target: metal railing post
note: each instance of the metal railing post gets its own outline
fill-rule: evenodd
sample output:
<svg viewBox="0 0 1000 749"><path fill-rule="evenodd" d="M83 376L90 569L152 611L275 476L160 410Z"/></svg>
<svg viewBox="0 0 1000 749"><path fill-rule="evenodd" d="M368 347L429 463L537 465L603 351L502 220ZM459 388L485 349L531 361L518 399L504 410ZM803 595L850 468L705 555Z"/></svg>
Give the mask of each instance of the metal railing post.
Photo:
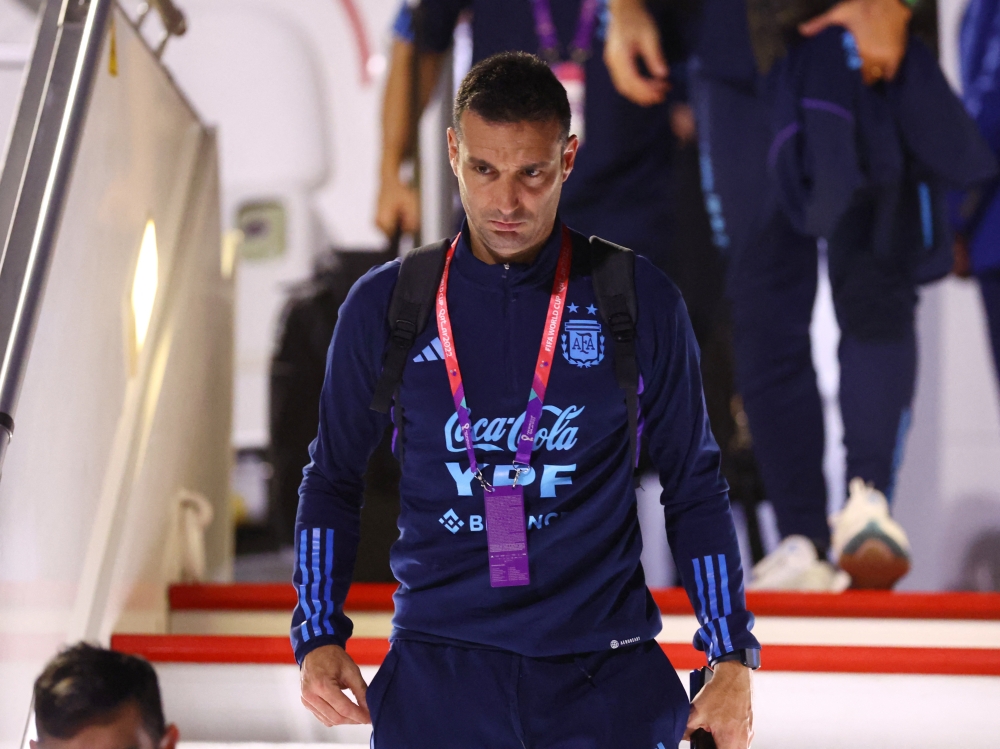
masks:
<svg viewBox="0 0 1000 749"><path fill-rule="evenodd" d="M31 123L29 143L10 148L0 185L16 189L8 224L0 226L4 242L0 263L0 472L6 446L13 433L15 411L67 191L92 89L112 0L60 0L57 15L47 5L27 79L29 89L22 98L12 141L25 134L22 117ZM37 66L44 66L45 73L38 98L30 87L40 82ZM44 41L52 37L51 53L46 59Z"/></svg>

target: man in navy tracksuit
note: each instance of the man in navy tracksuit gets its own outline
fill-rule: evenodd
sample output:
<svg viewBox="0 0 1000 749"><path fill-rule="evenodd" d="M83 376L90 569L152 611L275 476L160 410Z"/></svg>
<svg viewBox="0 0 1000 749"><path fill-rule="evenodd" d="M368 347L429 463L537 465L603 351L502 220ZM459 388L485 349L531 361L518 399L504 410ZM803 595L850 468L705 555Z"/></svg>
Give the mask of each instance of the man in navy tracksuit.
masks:
<svg viewBox="0 0 1000 749"><path fill-rule="evenodd" d="M641 436L660 472L667 530L675 560L700 622L694 643L715 666L715 676L691 707L673 668L654 639L661 617L643 581L627 407L613 367L615 344L597 306L586 239L562 224L557 215L562 183L573 168L578 142L569 134L570 110L564 89L543 61L523 53L504 53L475 65L459 89L448 147L468 220L449 252L431 320L413 344L393 406L397 430L394 449L402 465L400 534L390 557L398 581L391 651L369 689L343 648L353 628L343 609L357 546L363 469L390 418L369 409L389 337L387 312L401 265L395 261L370 272L354 288L341 311L329 354L318 433L302 483L296 528L298 605L292 621L292 642L302 670L302 700L325 725L372 722L375 747L670 747L699 726L713 733L721 749L747 748L752 734L749 669L760 661L744 599L740 558L716 444L709 430L701 390L697 351L684 306L677 289L645 259L635 258L636 332ZM509 544L493 546L502 532ZM351 689L357 705L340 691Z"/></svg>

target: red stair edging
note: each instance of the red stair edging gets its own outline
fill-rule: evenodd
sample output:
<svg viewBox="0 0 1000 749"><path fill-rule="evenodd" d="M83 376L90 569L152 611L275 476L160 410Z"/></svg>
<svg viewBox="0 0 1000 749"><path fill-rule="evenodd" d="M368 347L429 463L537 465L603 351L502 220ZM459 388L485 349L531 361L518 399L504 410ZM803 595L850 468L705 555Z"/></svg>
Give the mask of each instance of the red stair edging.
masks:
<svg viewBox="0 0 1000 749"><path fill-rule="evenodd" d="M934 675L971 675L1000 676L1000 650L986 649L769 645L763 650L763 671ZM112 636L111 647L116 651L139 655L155 663L252 664L295 664L289 639L283 637L117 634ZM389 649L389 641L377 638L351 638L346 649L359 665L380 665ZM705 664L704 654L685 644L661 643L661 647L677 670L697 668Z"/></svg>
<svg viewBox="0 0 1000 749"><path fill-rule="evenodd" d="M169 586L169 601L171 610L261 611L272 610L292 611L297 603L296 593L292 584L252 583L236 583L232 584L182 584ZM392 583L357 583L351 586L345 601L345 608L349 610L393 612L394 607L392 596L398 585Z"/></svg>
<svg viewBox="0 0 1000 749"><path fill-rule="evenodd" d="M113 634L111 640L111 650L142 656L152 662L168 663L259 664L296 664L289 638L273 636L120 634ZM380 665L389 650L389 641L377 638L352 638L348 643L347 652L361 665Z"/></svg>
<svg viewBox="0 0 1000 749"><path fill-rule="evenodd" d="M964 620L1000 620L1000 593L955 592L935 593L858 590L849 590L838 594L776 591L752 591L747 593L747 608L757 616L811 617L827 618L882 618ZM692 614L687 594L682 588L655 589L651 593L663 614Z"/></svg>
<svg viewBox="0 0 1000 749"><path fill-rule="evenodd" d="M933 619L1000 620L1000 593L974 593L970 592L924 593L858 590L838 594L786 592L750 592L747 596L748 608L757 616ZM170 604L173 611L198 610L254 611L273 610L291 611L296 603L295 589L289 584L241 584L225 584L173 585L170 589ZM347 611L393 612L392 595L396 588L394 583L355 583L349 590L344 606ZM652 594L663 615L691 615L693 610L683 588L653 589Z"/></svg>

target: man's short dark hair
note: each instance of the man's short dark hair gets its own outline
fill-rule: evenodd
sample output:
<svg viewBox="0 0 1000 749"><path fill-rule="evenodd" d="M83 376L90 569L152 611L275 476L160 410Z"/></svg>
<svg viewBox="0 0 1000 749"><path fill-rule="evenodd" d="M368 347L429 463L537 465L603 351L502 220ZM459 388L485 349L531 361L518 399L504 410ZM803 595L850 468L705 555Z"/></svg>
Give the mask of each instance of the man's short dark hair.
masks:
<svg viewBox="0 0 1000 749"><path fill-rule="evenodd" d="M564 140L569 137L571 122L571 111L565 89L545 62L533 55L522 52L504 52L485 59L473 66L464 78L456 95L453 112L454 128L460 133L461 116L466 111L471 111L490 123L549 122L554 120L559 122Z"/></svg>
<svg viewBox="0 0 1000 749"><path fill-rule="evenodd" d="M153 667L144 659L81 643L60 651L50 662L34 684L34 707L39 735L62 739L70 739L89 726L106 724L114 719L117 712L129 704L134 704L139 710L144 727L155 743L163 739L166 729L157 677Z"/></svg>

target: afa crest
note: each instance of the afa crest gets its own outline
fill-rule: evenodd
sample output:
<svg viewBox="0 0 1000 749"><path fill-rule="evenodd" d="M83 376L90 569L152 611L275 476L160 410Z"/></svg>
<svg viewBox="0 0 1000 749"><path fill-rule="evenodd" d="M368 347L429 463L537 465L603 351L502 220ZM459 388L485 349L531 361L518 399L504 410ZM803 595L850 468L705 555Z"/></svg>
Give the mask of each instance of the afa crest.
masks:
<svg viewBox="0 0 1000 749"><path fill-rule="evenodd" d="M604 359L605 351L605 340L600 323L595 320L570 320L564 323L561 339L562 352L565 359L572 364L581 368L589 368L599 363Z"/></svg>

